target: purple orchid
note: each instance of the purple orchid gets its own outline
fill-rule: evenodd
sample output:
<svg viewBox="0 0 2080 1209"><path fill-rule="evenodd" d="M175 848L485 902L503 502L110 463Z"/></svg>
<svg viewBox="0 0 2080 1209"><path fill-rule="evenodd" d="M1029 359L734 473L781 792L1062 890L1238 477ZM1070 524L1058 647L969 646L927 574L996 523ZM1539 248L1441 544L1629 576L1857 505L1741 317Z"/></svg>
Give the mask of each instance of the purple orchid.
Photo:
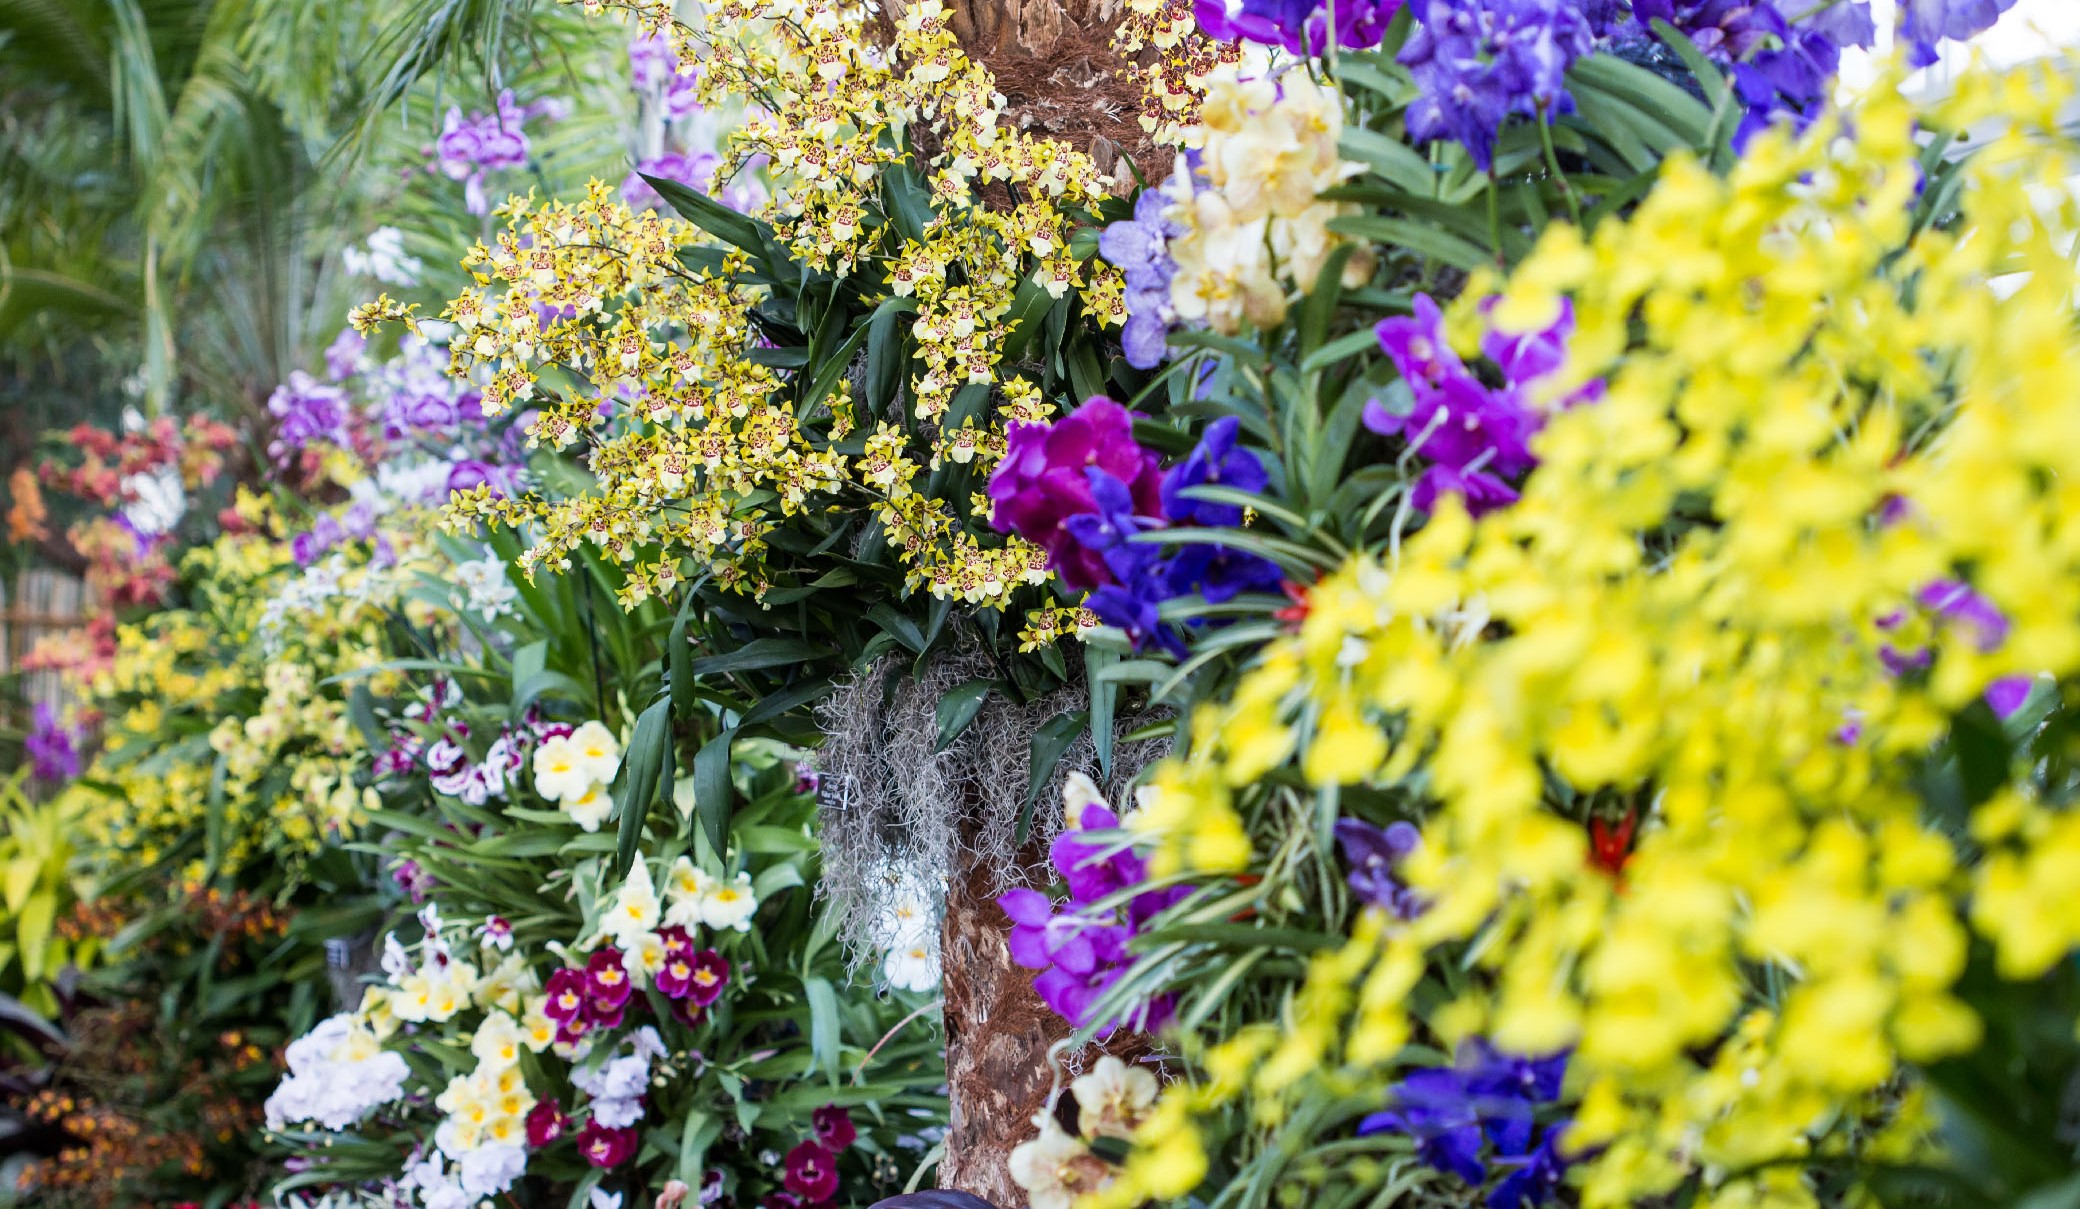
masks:
<svg viewBox="0 0 2080 1209"><path fill-rule="evenodd" d="M1554 323L1539 331L1517 335L1491 330L1483 335L1483 353L1500 368L1504 385L1492 387L1466 365L1449 344L1441 311L1427 295L1417 295L1412 316L1383 319L1375 329L1382 348L1394 362L1409 392L1410 410L1399 413L1377 399L1367 404L1362 419L1371 431L1400 438L1429 464L1413 489L1411 504L1428 512L1440 495L1458 495L1475 515L1515 502L1517 494L1512 482L1537 464L1529 442L1543 424L1543 415L1528 399L1529 387L1561 368L1574 321L1571 304L1564 302ZM1591 382L1558 401L1563 408L1601 398L1602 382Z"/></svg>
<svg viewBox="0 0 2080 1209"><path fill-rule="evenodd" d="M1269 478L1260 460L1252 453L1237 446L1241 421L1231 416L1215 421L1207 430L1197 448L1163 477L1160 495L1166 517L1174 524L1208 527L1235 527L1242 523L1242 509L1240 505L1192 499L1183 494L1191 488L1205 486L1223 486L1251 493L1263 492Z"/></svg>
<svg viewBox="0 0 2080 1209"><path fill-rule="evenodd" d="M992 523L999 532L1015 532L1049 551L1049 564L1070 588L1088 590L1111 580L1102 556L1079 543L1064 525L1069 518L1098 510L1087 471L1097 468L1126 485L1138 515L1160 516L1158 458L1132 439L1132 414L1113 400L1095 396L1053 425L1013 423L1007 432L1009 451L989 481L988 493L994 504Z"/></svg>
<svg viewBox="0 0 2080 1209"><path fill-rule="evenodd" d="M1512 116L1536 117L1571 112L1574 104L1565 89L1565 74L1575 59L1594 50L1595 28L1574 0L1414 0L1415 32L1397 58L1412 73L1420 94L1407 111L1408 135L1417 142L1449 137L1465 146L1482 171L1492 168L1495 142L1501 126Z"/></svg>
<svg viewBox="0 0 2080 1209"><path fill-rule="evenodd" d="M1238 10L1230 11L1224 0L1196 0L1193 11L1201 33L1221 41L1245 40L1282 47L1294 54L1321 54L1329 47L1329 13L1335 11L1335 42L1344 49L1357 50L1377 46L1384 38L1388 24L1403 6L1403 0L1351 0L1347 3L1326 4L1319 0L1243 0Z"/></svg>
<svg viewBox="0 0 2080 1209"><path fill-rule="evenodd" d="M701 193L707 193L718 159L713 153L701 152L690 155L674 153L642 160L620 186L622 197L632 208L665 211L672 209L661 196L644 178L648 176L675 181Z"/></svg>
<svg viewBox="0 0 2080 1209"><path fill-rule="evenodd" d="M1414 1136L1419 1159L1476 1187L1485 1183L1493 1170L1509 1172L1485 1198L1490 1209L1524 1209L1541 1203L1560 1188L1568 1162L1560 1151L1566 1122L1538 1123L1538 1109L1558 1100L1568 1060L1567 1052L1536 1058L1506 1055L1479 1038L1462 1047L1453 1067L1415 1070L1391 1089L1392 1108L1365 1118L1358 1127L1359 1136L1396 1131Z"/></svg>
<svg viewBox="0 0 2080 1209"><path fill-rule="evenodd" d="M270 443L269 451L280 463L310 444L322 442L344 445L350 441L346 430L347 400L344 392L336 387L324 384L303 371L297 370L269 396L268 411L278 419L278 425L274 440Z"/></svg>
<svg viewBox="0 0 2080 1209"><path fill-rule="evenodd" d="M1383 829L1355 818L1342 818L1334 824L1334 834L1349 869L1347 882L1360 900L1384 909L1397 919L1410 920L1423 913L1424 900L1394 873L1397 866L1422 843L1419 829L1405 821L1397 821Z"/></svg>
<svg viewBox="0 0 2080 1209"><path fill-rule="evenodd" d="M1134 964L1126 945L1158 915L1190 892L1182 886L1131 894L1123 916L1119 907L1100 910L1094 905L1146 883L1147 867L1140 857L1116 844L1088 839L1088 832L1118 830L1118 816L1100 803L1087 803L1050 848L1050 859L1069 887L1070 900L1058 905L1040 891L1020 888L1003 893L997 901L1013 924L1006 941L1012 958L1022 967L1038 971L1033 987L1050 1009L1079 1028L1094 1024L1093 1006ZM1157 996L1122 1018L1103 1022L1102 1032L1125 1026L1151 1032L1167 1022L1174 1006L1169 996Z"/></svg>
<svg viewBox="0 0 2080 1209"><path fill-rule="evenodd" d="M323 353L327 377L334 382L342 382L352 377L358 372L360 360L366 348L366 338L351 328L343 328Z"/></svg>
<svg viewBox="0 0 2080 1209"><path fill-rule="evenodd" d="M1176 319L1170 303L1170 284L1178 267L1167 251L1168 241L1185 233L1185 227L1165 216L1170 201L1159 189L1145 189L1136 200L1134 218L1109 224L1100 235L1099 252L1106 261L1121 269L1126 287L1125 299L1129 315L1121 336L1123 354L1130 365L1140 369L1150 369L1161 363L1167 351L1167 334Z"/></svg>
<svg viewBox="0 0 2080 1209"><path fill-rule="evenodd" d="M465 118L460 107L450 107L432 151L435 167L452 180L465 182L466 207L471 214L486 214L490 208L484 190L484 173L525 166L531 148L524 128L527 120L534 116L558 117L568 110L567 102L547 98L523 108L516 104L511 89L501 91L493 113L472 112Z"/></svg>
<svg viewBox="0 0 2080 1209"><path fill-rule="evenodd" d="M37 703L33 713L31 726L24 740L25 753L32 773L38 780L52 784L68 783L79 775L81 768L77 733L63 724L54 706L47 702Z"/></svg>
<svg viewBox="0 0 2080 1209"><path fill-rule="evenodd" d="M1943 39L1966 40L1990 28L2015 4L2015 0L1900 0L1898 15L1898 41L1909 46L1909 62L1916 67L1932 65L1937 59L1936 44Z"/></svg>

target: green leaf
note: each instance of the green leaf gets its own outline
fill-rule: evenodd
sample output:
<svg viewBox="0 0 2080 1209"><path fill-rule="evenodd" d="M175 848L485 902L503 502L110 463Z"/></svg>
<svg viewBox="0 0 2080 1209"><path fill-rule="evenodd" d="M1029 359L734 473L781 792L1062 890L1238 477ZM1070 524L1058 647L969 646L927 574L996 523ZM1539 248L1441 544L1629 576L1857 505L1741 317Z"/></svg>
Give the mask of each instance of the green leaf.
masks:
<svg viewBox="0 0 2080 1209"><path fill-rule="evenodd" d="M871 324L860 324L829 359L823 362L799 403L799 414L805 415L832 393L838 382L849 370L853 357L870 332Z"/></svg>
<svg viewBox="0 0 2080 1209"><path fill-rule="evenodd" d="M616 798L619 826L615 871L616 879L626 875L633 863L645 816L660 783L669 783L671 702L667 697L652 704L639 716L623 762L621 791Z"/></svg>
<svg viewBox="0 0 2080 1209"><path fill-rule="evenodd" d="M669 689L672 712L676 717L691 718L697 708L696 675L693 668L692 644L687 631L690 615L699 595L700 584L696 583L689 589L667 638L666 660L670 675Z"/></svg>
<svg viewBox="0 0 2080 1209"><path fill-rule="evenodd" d="M830 1077L836 1077L839 1066L839 1053L842 1040L838 998L832 985L820 976L804 979L804 988L810 1005L811 1023L811 1047L817 1063Z"/></svg>
<svg viewBox="0 0 2080 1209"><path fill-rule="evenodd" d="M348 716L370 751L384 751L390 746L390 738L382 727L375 713L373 696L365 681L354 685L348 696Z"/></svg>
<svg viewBox="0 0 2080 1209"><path fill-rule="evenodd" d="M756 670L807 662L824 652L801 639L769 637L754 640L735 650L694 660L692 664L693 675L700 677L732 672Z"/></svg>
<svg viewBox="0 0 2080 1209"><path fill-rule="evenodd" d="M739 723L740 728L753 726L782 717L801 706L834 692L835 686L828 677L816 677L764 695L744 714Z"/></svg>
<svg viewBox="0 0 2080 1209"><path fill-rule="evenodd" d="M533 673L523 680L517 680L510 708L510 716L517 720L540 698L551 695L563 697L575 702L582 702L590 696L590 690L565 673L551 670L541 670Z"/></svg>
<svg viewBox="0 0 2080 1209"><path fill-rule="evenodd" d="M865 401L871 412L877 415L885 414L899 396L905 359L903 337L897 326L902 315L916 310L913 299L897 296L882 302L876 309L868 325Z"/></svg>
<svg viewBox="0 0 2080 1209"><path fill-rule="evenodd" d="M926 645L925 638L913 620L886 602L881 602L870 607L865 614L866 618L915 653L922 653Z"/></svg>
<svg viewBox="0 0 2080 1209"><path fill-rule="evenodd" d="M676 1172L676 1178L698 1190L705 1180L705 1154L708 1147L721 1133L723 1126L721 1121L698 1109L687 1109L682 1127Z"/></svg>
<svg viewBox="0 0 2080 1209"><path fill-rule="evenodd" d="M694 790L696 807L703 830L716 853L727 851L725 841L733 805L734 786L730 774L731 745L736 732L733 727L717 735L704 744L696 756L694 766Z"/></svg>
<svg viewBox="0 0 2080 1209"><path fill-rule="evenodd" d="M1312 290L1302 304L1299 319L1300 345L1303 355L1317 349L1326 337L1329 325L1335 314L1342 290L1342 280L1346 265L1356 250L1353 244L1341 244L1334 249L1323 265Z"/></svg>
<svg viewBox="0 0 2080 1209"><path fill-rule="evenodd" d="M884 208L891 223L904 239L923 243L925 229L934 218L930 193L920 179L914 167L907 163L884 165L881 174Z"/></svg>
<svg viewBox="0 0 2080 1209"><path fill-rule="evenodd" d="M974 719L995 683L987 678L971 680L947 692L936 707L936 715L938 739L935 751L943 751Z"/></svg>
<svg viewBox="0 0 2080 1209"><path fill-rule="evenodd" d="M1244 924L1222 923L1179 923L1149 929L1133 943L1134 952L1142 952L1167 944L1182 942L1211 944L1226 949L1272 948L1301 952L1319 951L1337 947L1344 942L1341 938L1325 933L1297 929L1256 927Z"/></svg>
<svg viewBox="0 0 2080 1209"><path fill-rule="evenodd" d="M1301 361L1300 368L1303 373L1309 373L1325 368L1357 354L1378 349L1378 337L1372 328L1368 327L1338 337L1316 349Z"/></svg>
<svg viewBox="0 0 2080 1209"><path fill-rule="evenodd" d="M1711 109L1688 92L1651 71L1611 55L1599 54L1578 59L1568 72L1570 89L1585 84L1613 97L1682 144L1701 152L1707 151L1713 116ZM1673 147L1661 147L1664 153Z"/></svg>
<svg viewBox="0 0 2080 1209"><path fill-rule="evenodd" d="M1108 667L1119 661L1119 654L1088 645L1085 649L1085 663L1089 705L1090 728L1101 774L1107 777L1111 774L1114 736L1113 729L1114 709L1118 693L1118 683L1103 675Z"/></svg>
<svg viewBox="0 0 2080 1209"><path fill-rule="evenodd" d="M1488 251L1465 239L1414 221L1360 213L1332 219L1328 224L1331 230L1358 238L1407 249L1435 261L1468 271L1483 265L1492 265L1494 259Z"/></svg>
<svg viewBox="0 0 2080 1209"><path fill-rule="evenodd" d="M668 178L644 175L644 179L685 219L712 235L758 258L762 258L766 245L762 223L727 207L682 183Z"/></svg>
<svg viewBox="0 0 2080 1209"><path fill-rule="evenodd" d="M1437 171L1422 155L1401 141L1359 127L1347 127L1339 141L1339 150L1345 155L1368 166L1383 179L1412 194L1426 197L1434 195L1438 180Z"/></svg>
<svg viewBox="0 0 2080 1209"><path fill-rule="evenodd" d="M1056 299L1037 277L1029 277L1018 286L1009 309L1001 321L1006 331L1001 347L1003 361L1007 366L1020 360L1035 334L1040 328L1042 319L1049 309L1066 299Z"/></svg>
<svg viewBox="0 0 2080 1209"><path fill-rule="evenodd" d="M1064 711L1041 726L1031 741L1030 776L1025 805L1030 808L1052 776L1062 757L1087 725L1089 718L1088 711ZM1018 842L1024 841L1030 814L1029 809L1019 825Z"/></svg>

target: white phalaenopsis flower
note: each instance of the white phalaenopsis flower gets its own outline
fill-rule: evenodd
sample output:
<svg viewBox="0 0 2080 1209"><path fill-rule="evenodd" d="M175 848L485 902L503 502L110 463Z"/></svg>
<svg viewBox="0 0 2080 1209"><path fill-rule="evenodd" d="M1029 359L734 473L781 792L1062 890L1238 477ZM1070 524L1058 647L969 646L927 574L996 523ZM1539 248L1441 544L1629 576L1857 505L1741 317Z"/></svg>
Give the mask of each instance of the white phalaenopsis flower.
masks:
<svg viewBox="0 0 2080 1209"><path fill-rule="evenodd" d="M461 1187L473 1198L489 1198L505 1191L524 1173L526 1161L525 1147L515 1144L484 1145L464 1155L458 1165Z"/></svg>
<svg viewBox="0 0 2080 1209"><path fill-rule="evenodd" d="M286 1057L289 1073L264 1104L268 1127L277 1131L307 1120L334 1132L354 1126L372 1108L401 1098L410 1071L400 1055L383 1050L374 1033L353 1014L331 1016L288 1047Z"/></svg>
<svg viewBox="0 0 2080 1209"><path fill-rule="evenodd" d="M536 791L545 798L562 804L582 798L599 780L591 774L589 762L584 759L574 735L559 735L544 740L536 748L531 759Z"/></svg>
<svg viewBox="0 0 2080 1209"><path fill-rule="evenodd" d="M632 947L654 932L661 925L661 906L646 861L637 860L600 920L600 929L624 948Z"/></svg>
<svg viewBox="0 0 2080 1209"><path fill-rule="evenodd" d="M611 784L618 770L621 753L619 743L605 725L597 721L588 721L578 727L569 737L576 751L580 767L596 782Z"/></svg>
<svg viewBox="0 0 2080 1209"><path fill-rule="evenodd" d="M409 287L417 284L423 271L423 263L419 258L406 255L403 250L403 232L396 227L387 225L378 228L368 236L365 248L350 246L341 251L341 262L349 273L371 277L386 284Z"/></svg>
<svg viewBox="0 0 2080 1209"><path fill-rule="evenodd" d="M941 964L936 937L927 937L900 946L891 950L884 959L883 972L890 986L899 990L918 993L927 992L937 987L941 979Z"/></svg>
<svg viewBox="0 0 2080 1209"><path fill-rule="evenodd" d="M741 871L729 882L717 880L710 882L700 900L700 921L712 929L748 932L758 904L753 892L751 876Z"/></svg>
<svg viewBox="0 0 2080 1209"><path fill-rule="evenodd" d="M584 831L596 833L613 809L613 801L605 784L594 782L578 797L560 803L560 808Z"/></svg>
<svg viewBox="0 0 2080 1209"><path fill-rule="evenodd" d="M1116 1056L1104 1055L1089 1072L1072 1081L1071 1088L1077 1106L1079 1131L1086 1137L1110 1136L1130 1140L1136 1128L1154 1107L1159 1088L1155 1075L1143 1066L1129 1066Z"/></svg>

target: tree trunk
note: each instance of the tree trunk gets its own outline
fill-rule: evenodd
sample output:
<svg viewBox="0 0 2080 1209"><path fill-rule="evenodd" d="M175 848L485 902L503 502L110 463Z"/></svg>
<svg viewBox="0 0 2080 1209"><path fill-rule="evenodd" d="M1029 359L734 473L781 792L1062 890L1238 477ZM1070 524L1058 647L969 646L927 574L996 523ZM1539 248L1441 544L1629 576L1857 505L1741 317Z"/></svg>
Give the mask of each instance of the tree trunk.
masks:
<svg viewBox="0 0 2080 1209"><path fill-rule="evenodd" d="M1169 151L1158 147L1140 125L1141 85L1121 68L1127 65L1112 45L1112 33L1123 11L1124 0L948 0L951 27L969 57L987 67L1007 101L1006 123L1013 128L1052 137L1093 156L1100 170L1112 174L1122 151L1133 158L1145 174L1166 169Z"/></svg>
<svg viewBox="0 0 2080 1209"><path fill-rule="evenodd" d="M1072 1031L1032 990L1033 973L1014 964L1008 950L1009 921L995 902L1006 870L963 854L950 880L941 940L950 1124L937 1185L974 1194L1004 1209L1024 1209L1028 1196L1009 1178L1010 1151L1035 1135L1034 1115L1046 1108L1054 1077L1047 1051ZM1127 74L1111 39L1124 0L948 0L952 29L969 56L989 69L1007 102L1005 123L1014 129L1056 139L1093 156L1099 170L1126 179L1118 157L1130 155L1146 174L1167 172L1170 151L1157 146L1140 125L1141 85ZM1045 848L1037 843L1019 859L1027 868L1044 864Z"/></svg>
<svg viewBox="0 0 2080 1209"><path fill-rule="evenodd" d="M1033 1116L1045 1107L1053 1081L1046 1051L1071 1032L1066 1023L1042 1002L1032 988L1033 973L1012 962L1006 940L1010 923L994 900L1001 871L965 856L950 885L942 935L942 981L951 1121L938 1177L938 1186L972 1193L1004 1209L1019 1209L1027 1204L1026 1194L1010 1178L1007 1163L1011 1149L1034 1135Z"/></svg>

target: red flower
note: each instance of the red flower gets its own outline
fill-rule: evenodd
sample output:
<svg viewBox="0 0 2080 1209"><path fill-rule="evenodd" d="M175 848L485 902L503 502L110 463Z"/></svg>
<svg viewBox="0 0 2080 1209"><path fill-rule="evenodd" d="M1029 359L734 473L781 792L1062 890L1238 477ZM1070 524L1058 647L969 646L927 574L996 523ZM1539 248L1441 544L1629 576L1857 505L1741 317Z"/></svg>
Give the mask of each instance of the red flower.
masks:
<svg viewBox="0 0 2080 1209"><path fill-rule="evenodd" d="M561 1113L558 1099L550 1098L537 1103L525 1117L525 1130L529 1146L539 1149L559 1139L567 1127L567 1118Z"/></svg>
<svg viewBox="0 0 2080 1209"><path fill-rule="evenodd" d="M1296 627L1306 619L1310 611L1309 588L1288 579L1281 584L1282 591L1293 604L1275 611L1274 618L1289 625Z"/></svg>
<svg viewBox="0 0 2080 1209"><path fill-rule="evenodd" d="M804 1141L785 1156L784 1188L812 1203L826 1200L835 1194L838 1184L835 1155L816 1142Z"/></svg>
<svg viewBox="0 0 2080 1209"><path fill-rule="evenodd" d="M1614 827L1601 818L1592 819L1590 823L1591 852L1590 861L1593 866L1608 873L1622 885L1624 869L1630 858L1638 819L1636 811L1628 810L1622 820Z"/></svg>
<svg viewBox="0 0 2080 1209"><path fill-rule="evenodd" d="M606 946L592 953L585 970L587 993L592 1001L593 1015L604 1016L614 1013L626 1003L633 990L632 982L623 964L623 953L613 946Z"/></svg>
<svg viewBox="0 0 2080 1209"><path fill-rule="evenodd" d="M600 1126L596 1121L588 1121L577 1137L578 1146L588 1163L597 1168L613 1168L629 1160L637 1150L638 1136L634 1128L608 1128Z"/></svg>
<svg viewBox="0 0 2080 1209"><path fill-rule="evenodd" d="M819 1143L834 1153L842 1152L856 1140L857 1131L847 1109L840 1105L829 1104L815 1110L812 1114L812 1120Z"/></svg>
<svg viewBox="0 0 2080 1209"><path fill-rule="evenodd" d="M715 949L705 949L694 955L686 996L693 1004L705 1008L718 1000L730 979L730 964Z"/></svg>

